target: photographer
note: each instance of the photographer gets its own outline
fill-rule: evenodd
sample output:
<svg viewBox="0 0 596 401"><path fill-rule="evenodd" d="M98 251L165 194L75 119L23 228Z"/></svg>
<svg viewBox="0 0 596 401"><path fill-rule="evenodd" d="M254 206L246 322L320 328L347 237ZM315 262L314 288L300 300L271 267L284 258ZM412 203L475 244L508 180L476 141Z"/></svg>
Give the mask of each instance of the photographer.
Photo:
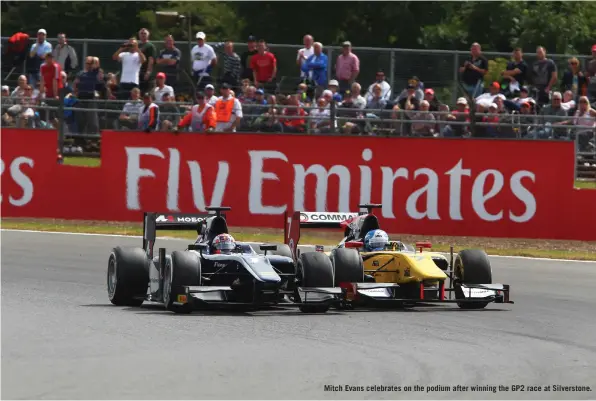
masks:
<svg viewBox="0 0 596 401"><path fill-rule="evenodd" d="M132 38L114 53L113 59L122 63L122 67L120 83L120 89L117 96L119 100L126 100L130 92L133 88L139 87L139 75L141 67L146 62L146 57L139 49L138 43L136 39Z"/></svg>

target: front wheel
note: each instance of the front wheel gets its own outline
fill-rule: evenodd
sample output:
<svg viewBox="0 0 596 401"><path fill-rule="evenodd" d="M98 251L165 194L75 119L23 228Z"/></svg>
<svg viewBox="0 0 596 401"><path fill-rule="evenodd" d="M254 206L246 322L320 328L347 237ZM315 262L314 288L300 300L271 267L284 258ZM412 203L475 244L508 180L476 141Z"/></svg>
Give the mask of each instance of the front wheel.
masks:
<svg viewBox="0 0 596 401"><path fill-rule="evenodd" d="M459 252L454 263L454 273L456 278L463 284L492 284L492 270L488 256L483 250L469 249ZM490 302L480 302L464 302L456 304L463 309L484 309ZM458 294L458 291L455 291L456 299L464 299L463 294Z"/></svg>
<svg viewBox="0 0 596 401"><path fill-rule="evenodd" d="M109 257L107 273L107 284L108 296L112 304L119 306L128 306L137 307L142 305L146 296L149 283L149 276L147 268L147 257L142 248L127 248L115 247Z"/></svg>
<svg viewBox="0 0 596 401"><path fill-rule="evenodd" d="M164 274L163 290L164 296L164 302L166 309L178 313L192 313L192 299L187 299L186 303L182 305L175 305L180 295L185 295L184 286L201 286L201 265L199 256L190 252L178 251L174 251L168 259L167 258Z"/></svg>
<svg viewBox="0 0 596 401"><path fill-rule="evenodd" d="M317 252L307 252L300 255L298 262L298 268L301 275L301 287L333 287L334 282L333 277L333 267L328 256L323 253ZM329 310L330 306L326 304L320 305L301 305L299 308L302 313L325 313Z"/></svg>

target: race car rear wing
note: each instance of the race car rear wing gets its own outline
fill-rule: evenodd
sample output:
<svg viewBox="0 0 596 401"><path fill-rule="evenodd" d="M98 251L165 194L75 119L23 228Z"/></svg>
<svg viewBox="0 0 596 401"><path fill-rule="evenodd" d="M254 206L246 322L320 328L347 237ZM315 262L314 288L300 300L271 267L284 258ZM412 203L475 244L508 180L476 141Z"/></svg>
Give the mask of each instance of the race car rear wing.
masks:
<svg viewBox="0 0 596 401"><path fill-rule="evenodd" d="M178 231L191 230L196 230L198 234L202 225L209 218L215 216L221 216L225 218L225 214L220 212L232 209L228 207L206 207L207 211L216 213L195 214L181 213L166 213L144 212L143 217L143 248L149 257L153 258L153 250L158 230L174 230Z"/></svg>
<svg viewBox="0 0 596 401"><path fill-rule="evenodd" d="M342 228L353 219L360 215L358 213L324 212L304 212L296 211L290 214L287 212L284 213L284 243L290 247L295 259L297 256L297 249L301 234L299 229L303 228Z"/></svg>

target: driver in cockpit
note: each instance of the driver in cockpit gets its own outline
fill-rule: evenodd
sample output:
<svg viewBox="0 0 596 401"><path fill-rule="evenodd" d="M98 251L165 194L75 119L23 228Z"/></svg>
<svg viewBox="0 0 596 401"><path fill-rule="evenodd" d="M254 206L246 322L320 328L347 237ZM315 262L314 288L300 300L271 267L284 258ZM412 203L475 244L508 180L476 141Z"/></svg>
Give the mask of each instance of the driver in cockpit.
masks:
<svg viewBox="0 0 596 401"><path fill-rule="evenodd" d="M232 253L232 251L236 249L237 245L235 239L229 234L219 234L213 239L212 243L212 247L215 253L220 254L218 253L227 254Z"/></svg>
<svg viewBox="0 0 596 401"><path fill-rule="evenodd" d="M379 229L369 231L364 238L364 250L367 252L380 251L385 250L390 243L388 234L384 231Z"/></svg>

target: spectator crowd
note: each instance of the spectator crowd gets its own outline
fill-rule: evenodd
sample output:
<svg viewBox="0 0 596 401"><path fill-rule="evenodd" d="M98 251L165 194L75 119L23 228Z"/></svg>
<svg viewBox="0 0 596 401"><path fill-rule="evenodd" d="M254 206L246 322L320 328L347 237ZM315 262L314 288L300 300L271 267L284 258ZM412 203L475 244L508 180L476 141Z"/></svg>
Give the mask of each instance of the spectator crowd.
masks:
<svg viewBox="0 0 596 401"><path fill-rule="evenodd" d="M111 57L121 65L120 71L107 72L102 69L100 58L90 56L81 61L64 33L58 34L55 48L47 39L47 31L39 29L37 39L26 51L26 74L19 76L16 88L2 87L2 126L35 127L57 127L62 118L67 134L99 135L101 129L185 132L221 132L225 131L319 133L339 132L347 134L371 135L521 138L553 139L578 137L581 149L595 150L594 137L596 126L596 44L591 48L592 58L583 68L577 58L569 58L567 70L561 72L542 46L536 48L536 61L528 64L521 49L515 49L504 71L499 71L500 79L484 87L489 64L478 43L474 43L459 70L464 96L458 98L455 105L450 105L415 75L395 88L391 87L383 70L379 69L374 77L360 76L360 60L349 41L342 42L342 51L334 61L329 59L322 44L309 35L303 37L304 47L297 51L294 91L283 93L280 88L277 59L265 40L249 36L247 50L239 56L234 50L234 43L230 41L211 46L204 31L196 34L196 44L189 52L193 90L182 97L181 76L183 55L171 35L165 36L161 52L150 39L150 32L143 27L138 34L121 45ZM93 142L80 137L77 150ZM78 110L64 110L58 115L58 105Z"/></svg>

